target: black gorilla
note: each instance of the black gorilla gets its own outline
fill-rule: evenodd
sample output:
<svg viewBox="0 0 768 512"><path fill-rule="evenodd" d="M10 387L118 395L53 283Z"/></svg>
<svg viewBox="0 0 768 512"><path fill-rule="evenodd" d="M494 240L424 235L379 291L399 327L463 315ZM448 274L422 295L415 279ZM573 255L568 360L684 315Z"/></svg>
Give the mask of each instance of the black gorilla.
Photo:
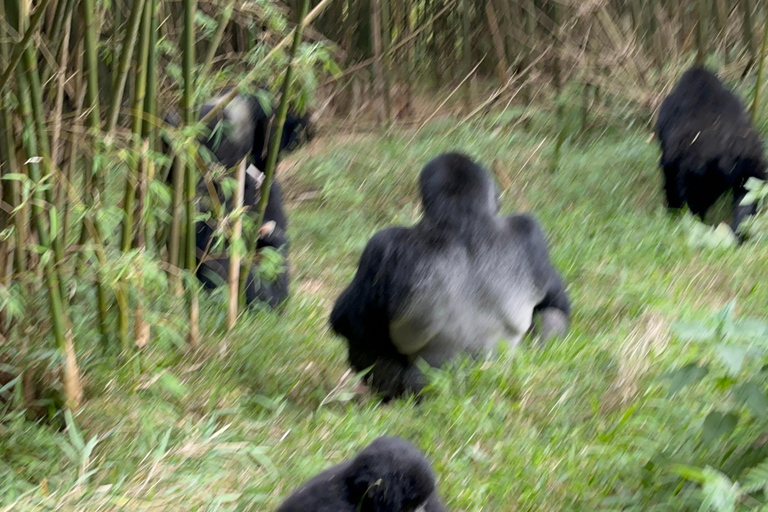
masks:
<svg viewBox="0 0 768 512"><path fill-rule="evenodd" d="M534 312L541 317L541 340L565 333L569 322L570 306L561 278L550 262L545 238L537 222L527 214L499 218L496 190L483 168L462 154L450 153L437 156L425 166L420 175L420 188L424 212L422 220L411 228L393 227L375 234L364 249L355 278L337 300L330 317L332 329L347 339L350 365L357 371L372 367L367 376L368 383L387 398L421 390L425 383L424 375L414 363L420 357L433 366L438 366L460 352L476 355L492 351L501 339L516 345L532 326Z"/></svg>
<svg viewBox="0 0 768 512"><path fill-rule="evenodd" d="M691 212L703 219L707 211L722 194L732 189L734 194L732 227L735 233L744 218L755 213L755 205L739 205L746 194L745 184L750 177L766 179L766 169L762 142L752 126L745 109L739 99L724 87L716 75L705 69L695 67L686 71L673 91L665 99L661 105L656 126L656 134L660 141L662 152L660 164L663 170L667 204L670 209L677 209L687 204Z"/></svg>
<svg viewBox="0 0 768 512"><path fill-rule="evenodd" d="M260 198L260 176L266 165L270 143L275 134L274 125L274 115L266 113L256 97L241 94L229 103L218 116L207 125L208 133L200 141L220 164L227 168L233 167L244 157L248 156L248 169L244 194L244 204L254 213ZM289 245L286 234L287 220L283 207L280 186L276 181L272 183L264 218L265 229L260 230L256 248L273 247L284 257L287 264L274 281L259 278L257 265L251 268L246 283L246 303L262 302L275 308L287 298L289 279L287 261ZM229 273L229 259L225 254L211 254L215 224L213 220L206 222L198 222L196 228L196 238L198 266L197 276L206 288L214 288L227 282ZM293 151L314 135L308 115L301 116L289 111L281 136L280 151ZM223 99L223 95L204 102L199 116L200 120ZM198 194L202 199L210 195L202 178L198 184ZM179 125L180 119L177 114L172 113L165 117L168 124L175 127ZM225 203L218 184L213 183L226 212L232 210L231 202ZM210 211L210 207L204 199L201 211ZM224 244L218 253L225 253L228 245Z"/></svg>
<svg viewBox="0 0 768 512"><path fill-rule="evenodd" d="M278 508L276 512L446 512L437 495L434 476L429 463L421 452L411 444L397 437L379 437L354 458L326 470L314 477L297 490Z"/></svg>
<svg viewBox="0 0 768 512"><path fill-rule="evenodd" d="M226 168L234 167L241 158L250 153L250 162L263 172L266 167L268 150L275 133L275 107L270 115L264 111L258 98L254 96L240 94L226 106L222 114L218 115L207 125L208 137L201 141L215 156L218 161ZM306 141L311 140L315 133L308 114L301 116L289 111L281 133L280 151L293 151ZM209 100L201 106L200 119L208 114L221 100L228 91L225 90L222 95Z"/></svg>
<svg viewBox="0 0 768 512"><path fill-rule="evenodd" d="M272 280L264 279L259 276L259 270L257 265L252 266L247 277L245 292L246 304L265 303L274 309L287 298L289 290L289 274L288 259L289 243L286 232L288 224L283 208L280 186L274 181L270 191L264 217L264 226L259 232L257 243L257 250L267 247L274 249L282 256L285 263L281 272ZM218 250L214 248L215 241L214 232L216 228L215 219L196 223L196 240L198 265L197 276L206 289L213 289L221 285L226 285L229 273L228 243L223 243ZM244 205L250 208L250 212L255 212L260 198L260 187L258 181L250 174L246 174ZM206 203L210 194L201 180L198 194L201 198L201 209L207 211L211 209ZM222 206L228 211L232 211L231 198L227 202L216 186Z"/></svg>

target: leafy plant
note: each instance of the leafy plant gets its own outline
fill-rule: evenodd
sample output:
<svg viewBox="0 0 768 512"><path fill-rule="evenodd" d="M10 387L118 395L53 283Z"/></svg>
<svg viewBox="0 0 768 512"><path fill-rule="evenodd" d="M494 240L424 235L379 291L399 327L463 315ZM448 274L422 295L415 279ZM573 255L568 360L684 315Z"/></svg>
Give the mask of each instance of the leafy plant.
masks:
<svg viewBox="0 0 768 512"><path fill-rule="evenodd" d="M746 429L751 424L762 430L768 426L768 400L766 396L768 348L768 323L762 320L749 319L739 320L734 315L735 303L731 302L707 321L679 323L672 327L678 338L702 349L704 362L690 362L668 373L670 397L680 393L684 388L698 384L712 386L715 394L724 398L715 402L702 404L704 410L709 409L701 424L698 450L704 453L718 450L720 440L732 438L740 427ZM728 444L730 452L714 458L730 461L719 470L709 466L700 469L693 465L674 464L668 470L700 485L702 503L700 510L714 510L724 512L739 510L743 503L751 503L747 507L751 509L765 505L752 495L768 485L768 474L765 470L768 459L765 454L755 462L751 446L753 442L748 436L736 436L737 444ZM726 468L738 468L731 471ZM738 479L743 478L743 484Z"/></svg>

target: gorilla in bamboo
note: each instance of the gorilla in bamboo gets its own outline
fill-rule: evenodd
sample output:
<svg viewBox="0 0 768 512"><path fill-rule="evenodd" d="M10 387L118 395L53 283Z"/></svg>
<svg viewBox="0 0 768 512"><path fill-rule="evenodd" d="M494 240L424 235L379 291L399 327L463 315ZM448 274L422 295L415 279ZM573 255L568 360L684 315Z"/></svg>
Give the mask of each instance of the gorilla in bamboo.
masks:
<svg viewBox="0 0 768 512"><path fill-rule="evenodd" d="M289 292L289 272L288 259L289 243L286 232L289 223L283 209L280 186L276 182L271 186L262 226L258 229L256 247L257 251L267 248L277 251L281 258L281 269L273 276L264 276L263 265L252 265L248 272L245 288L246 304L265 304L272 308L276 308L285 301ZM216 236L217 221L212 217L196 223L197 269L196 275L206 289L214 289L227 283L229 275L229 246L226 241L216 246ZM250 166L246 174L244 197L244 205L250 208L246 215L254 215L257 210L261 192L261 177L254 174L255 168ZM209 191L202 179L198 191L200 211L212 211ZM225 211L233 211L232 198L226 199L218 184L213 184L220 203Z"/></svg>
<svg viewBox="0 0 768 512"><path fill-rule="evenodd" d="M740 205L747 192L745 185L750 177L766 180L766 164L762 142L740 100L724 86L714 73L699 67L693 67L685 72L674 89L662 102L656 125L656 134L660 142L662 153L660 163L664 178L664 187L668 209L676 210L687 204L691 211L703 220L708 209L727 191L733 190L733 211L732 230L738 234L739 223L756 212L756 205Z"/></svg>
<svg viewBox="0 0 768 512"><path fill-rule="evenodd" d="M355 277L335 303L330 318L331 329L347 339L349 362L356 371L371 369L366 375L367 383L387 399L420 391L425 384L425 377L415 364L419 358L435 368L459 353L478 355L490 352L503 340L515 346L532 327L535 313L540 319L539 337L541 341L566 333L570 317L570 303L561 277L550 262L545 237L537 221L529 215L499 216L496 189L483 168L466 156L458 153L447 153L434 158L421 171L419 182L423 208L423 218L413 228L393 227L376 233L364 248Z"/></svg>
<svg viewBox="0 0 768 512"><path fill-rule="evenodd" d="M379 437L352 459L327 469L310 480L297 490L278 508L278 512L446 512L437 494L435 480L430 464L424 456L416 447L404 440L396 437Z"/></svg>
<svg viewBox="0 0 768 512"><path fill-rule="evenodd" d="M244 204L248 209L247 215L254 218L261 193L261 185L271 143L276 135L274 127L274 112L266 112L256 96L239 94L207 126L206 134L200 138L200 143L210 155L212 160L226 168L232 168L246 156L248 168L245 181ZM287 261L289 245L286 233L288 225L283 206L281 189L277 182L273 182L269 192L263 224L258 230L257 249L273 248L282 256L284 263L283 267L272 280L264 276L259 265L253 265L249 271L246 282L246 300L248 304L256 302L276 307L287 298L289 277ZM212 218L197 223L196 230L197 260L197 276L205 287L211 289L227 282L229 274L229 259L226 254L228 248L227 244L215 244L217 223ZM280 136L279 152L290 152L313 138L314 132L309 115L299 115L290 110ZM225 198L219 183L207 183L202 179L197 183L202 212L211 212L213 208L209 201L216 197L223 208L223 213L232 211L231 199ZM224 98L226 90L220 95L203 103L198 119L202 119ZM175 127L179 125L181 120L177 113L172 113L165 117L168 124ZM172 173L167 177L170 182Z"/></svg>

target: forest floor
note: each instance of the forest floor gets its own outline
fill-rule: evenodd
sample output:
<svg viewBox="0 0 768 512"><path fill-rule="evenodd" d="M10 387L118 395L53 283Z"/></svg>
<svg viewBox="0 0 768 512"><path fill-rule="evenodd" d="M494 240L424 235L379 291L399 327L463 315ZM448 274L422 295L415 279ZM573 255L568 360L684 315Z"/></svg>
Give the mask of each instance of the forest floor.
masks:
<svg viewBox="0 0 768 512"><path fill-rule="evenodd" d="M705 350L676 338L671 327L678 321L706 320L734 299L738 317L765 317L768 300L768 248L764 242L724 251L691 248L684 224L664 211L658 163L659 150L647 127L616 128L565 141L558 170L550 172L555 136L546 112L533 116L528 127L510 122L519 112L457 125L455 118L435 120L421 130L347 136L323 136L282 163L277 176L283 186L290 221L292 294L283 314L246 312L230 335L223 335L224 305L217 295L202 300L203 345L193 353L152 354L137 371L136 359L116 369L94 365L86 371L87 403L65 432L12 419L0 426L0 459L7 482L0 484L0 510L272 510L298 485L321 470L348 457L379 435L399 435L418 445L433 462L441 495L451 511L675 509L654 492L673 480L653 463L661 457L687 464L702 420L717 398L711 386L691 386L669 399L665 371L706 357ZM421 404L404 401L383 405L370 395L357 393L347 367L344 341L330 334L326 321L334 300L353 275L362 248L373 233L391 224L410 224L418 220L417 174L428 159L446 150L462 150L492 169L501 189L501 213L533 211L549 236L552 259L564 277L574 307L570 334L539 350L528 343L486 362L462 362L432 374L433 385Z"/></svg>

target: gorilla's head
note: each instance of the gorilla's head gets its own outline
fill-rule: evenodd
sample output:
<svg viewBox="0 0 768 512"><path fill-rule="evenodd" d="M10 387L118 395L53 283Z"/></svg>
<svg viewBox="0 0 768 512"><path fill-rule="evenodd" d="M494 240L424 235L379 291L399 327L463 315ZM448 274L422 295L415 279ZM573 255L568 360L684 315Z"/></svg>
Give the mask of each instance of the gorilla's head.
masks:
<svg viewBox="0 0 768 512"><path fill-rule="evenodd" d="M309 142L315 137L315 130L309 113L300 115L295 112L288 112L283 128L280 149L289 152L294 151L304 144Z"/></svg>
<svg viewBox="0 0 768 512"><path fill-rule="evenodd" d="M346 474L346 482L352 503L361 504L364 510L414 512L427 501L435 490L435 482L433 473L429 463L421 452L409 442L397 437L380 437L374 441L352 460Z"/></svg>
<svg viewBox="0 0 768 512"><path fill-rule="evenodd" d="M425 216L435 222L454 224L464 224L471 220L495 215L498 211L498 204L495 186L489 178L485 169L464 154L458 153L444 153L429 161L421 172L419 182Z"/></svg>

